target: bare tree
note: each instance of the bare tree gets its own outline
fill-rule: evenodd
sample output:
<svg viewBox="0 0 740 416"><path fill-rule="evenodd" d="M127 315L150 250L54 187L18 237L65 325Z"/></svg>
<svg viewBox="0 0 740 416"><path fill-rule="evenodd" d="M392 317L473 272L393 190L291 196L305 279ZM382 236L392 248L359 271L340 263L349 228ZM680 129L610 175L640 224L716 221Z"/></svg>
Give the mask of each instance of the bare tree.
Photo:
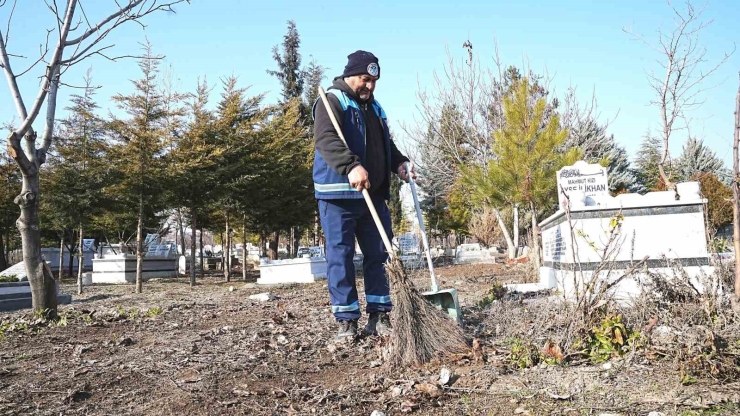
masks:
<svg viewBox="0 0 740 416"><path fill-rule="evenodd" d="M740 211L740 153L739 149L740 143L740 87L739 85L736 100L735 119L733 149L733 179L732 183L733 199L733 233L735 261L735 270L734 299L733 306L740 311Z"/></svg>
<svg viewBox="0 0 740 416"><path fill-rule="evenodd" d="M677 131L687 129L690 123L689 112L698 108L703 104L701 95L713 86L704 86L704 82L714 74L721 65L725 63L734 51L727 53L715 64L710 64L707 55L707 48L700 43L700 32L711 24L711 20L705 21L701 19L705 9L696 9L690 1L686 1L686 10L682 11L673 6L670 0L668 2L674 14L674 28L666 33L659 28L657 44L648 42L643 36L624 28L625 32L644 42L660 55L659 63L664 73L651 72L647 74L648 82L655 95L651 103L659 108L661 120L661 137L663 141L663 152L658 166L661 177L667 189L674 189L674 185L665 171L664 165L669 160L669 142L672 134ZM684 122L683 126L679 125L680 120Z"/></svg>
<svg viewBox="0 0 740 416"><path fill-rule="evenodd" d="M6 76L10 92L14 100L21 124L8 135L8 151L19 167L23 176L21 193L15 199L21 210L20 216L16 223L22 238L23 256L32 292L33 309L42 311L50 317L55 317L57 308L56 287L51 271L41 257L41 243L39 227L39 168L45 162L47 152L52 142L58 88L62 84L61 77L70 67L90 57L98 55L114 61L127 56L108 56L107 51L114 46L101 44L113 30L127 22L139 22L144 17L157 11L174 12L173 5L190 0L172 0L165 2L154 0L130 0L117 3L117 10L93 25L88 19L80 0L69 0L63 10L59 8L56 1L46 3L55 20L57 27L47 30L46 45L40 48L40 56L29 68L17 73L12 69L10 57L21 57L8 52L9 31L17 0L12 3L5 34L0 30L0 64ZM40 88L30 108L26 107L16 80L42 62L47 65L40 79ZM45 123L40 146L36 147L37 135L33 125L44 103L46 107ZM8 4L8 0L0 0L0 9ZM56 45L50 49L49 40L56 40ZM81 16L76 16L77 9L81 11Z"/></svg>

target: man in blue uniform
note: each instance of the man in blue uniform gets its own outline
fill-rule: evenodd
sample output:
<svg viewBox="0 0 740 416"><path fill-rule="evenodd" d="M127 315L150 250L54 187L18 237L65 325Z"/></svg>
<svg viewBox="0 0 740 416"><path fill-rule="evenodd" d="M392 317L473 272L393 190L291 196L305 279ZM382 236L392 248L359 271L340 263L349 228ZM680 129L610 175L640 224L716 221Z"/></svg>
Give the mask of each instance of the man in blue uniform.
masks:
<svg viewBox="0 0 740 416"><path fill-rule="evenodd" d="M384 226L387 236L392 239L390 212L386 203L390 198L391 173L397 174L403 181L408 181L408 174L416 178L413 167L407 172L404 163L410 160L397 149L391 138L385 112L373 95L380 73L379 60L371 53L359 50L349 55L343 73L334 79L326 95L348 145L342 142L329 117L325 106L319 97L313 108L315 147L313 174L315 192L326 243L327 274L332 311L338 323L337 341L357 335L361 312L355 282L355 269L353 261L356 238L364 257L363 263L366 309L369 316L365 331L369 335L388 335L392 329L388 315L392 307L389 294L389 285L384 266L388 256L373 219L362 194L362 189L367 189Z"/></svg>

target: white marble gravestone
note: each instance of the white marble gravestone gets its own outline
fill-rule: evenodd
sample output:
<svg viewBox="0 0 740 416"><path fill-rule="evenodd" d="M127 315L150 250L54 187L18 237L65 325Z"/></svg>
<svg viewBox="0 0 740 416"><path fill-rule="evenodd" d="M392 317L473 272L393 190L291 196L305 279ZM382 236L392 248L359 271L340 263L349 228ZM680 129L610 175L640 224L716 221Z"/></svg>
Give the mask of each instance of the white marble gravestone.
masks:
<svg viewBox="0 0 740 416"><path fill-rule="evenodd" d="M606 168L598 164L590 164L584 161L579 161L570 166L565 166L557 172L557 180L558 198L559 206L562 207L565 200L564 192L573 206L582 206L587 205L587 201L602 195L609 195L609 189L607 172Z"/></svg>

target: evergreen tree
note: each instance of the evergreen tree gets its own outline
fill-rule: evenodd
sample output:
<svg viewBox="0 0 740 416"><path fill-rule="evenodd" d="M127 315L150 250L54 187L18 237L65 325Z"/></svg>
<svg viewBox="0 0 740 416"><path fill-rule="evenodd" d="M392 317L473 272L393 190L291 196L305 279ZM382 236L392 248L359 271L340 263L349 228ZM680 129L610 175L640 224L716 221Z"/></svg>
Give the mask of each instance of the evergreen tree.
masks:
<svg viewBox="0 0 740 416"><path fill-rule="evenodd" d="M72 235L74 228L78 231L77 240L79 244L76 250L79 259L78 276L78 293L82 293L82 270L83 258L82 245L86 229L89 234L94 219L104 208L101 194L109 179L109 169L104 157L107 145L105 141L103 122L96 114L98 107L94 99L95 90L88 70L83 95L73 94L71 98L71 105L65 108L69 113L68 117L60 121L55 151L48 161L48 175L42 178L48 193L46 198L41 202L41 213L64 239L65 232ZM69 253L75 252L75 247L69 246Z"/></svg>
<svg viewBox="0 0 740 416"><path fill-rule="evenodd" d="M316 60L312 60L304 72L304 80L306 88L304 92L304 105L307 109L308 115L306 118L307 126L310 127L309 131L312 132L313 118L310 114L313 105L319 97L318 89L325 77L326 68L318 64Z"/></svg>
<svg viewBox="0 0 740 416"><path fill-rule="evenodd" d="M581 155L579 149L570 149L564 153L556 151L564 145L568 133L560 127L559 116L555 113L548 115L546 98L536 97L527 78L523 78L512 86L513 95L504 99L505 127L501 130L495 132L494 152L498 157L489 163L485 169L477 166L467 169L463 177L474 199L494 204L503 201L521 204L529 208L532 222L532 249L534 254L535 270L540 267L538 228L538 211L551 209L557 202L556 171L562 167L574 163Z"/></svg>
<svg viewBox="0 0 740 416"><path fill-rule="evenodd" d="M256 180L247 182L254 186L254 191L250 195L256 202L248 212L250 225L253 230L262 235L272 235L270 242L270 258L276 258L280 231L296 227L305 227L311 222L314 210L312 177L311 172L313 157L313 143L305 139L307 132L301 121L300 100L293 100L286 105L268 109L269 115L254 134L259 147L259 153L255 162L260 171L253 175Z"/></svg>
<svg viewBox="0 0 740 416"><path fill-rule="evenodd" d="M212 111L208 110L208 95L210 91L207 81L199 82L196 92L188 106L190 121L186 127L183 134L176 143L174 151L169 154L170 187L179 204L185 208L191 229L191 255L190 286L195 285L195 275L196 231L207 210L207 206L212 200L214 194L218 188L211 185L216 183L219 162L223 149L217 142L215 127L215 117Z"/></svg>
<svg viewBox="0 0 740 416"><path fill-rule="evenodd" d="M641 144L636 156L634 165L639 185L642 185L641 193L651 191L660 190L664 186L658 166L663 154L662 145L662 141L660 138L647 135ZM672 175L672 170L668 162L665 167L666 174Z"/></svg>
<svg viewBox="0 0 740 416"><path fill-rule="evenodd" d="M631 169L626 151L616 143L613 135L607 136L604 127L597 124L594 119L590 118L577 124L570 133L564 149L578 147L583 153L583 160L589 163L604 163L607 168L610 192L617 193L626 190L634 190L637 183L636 173Z"/></svg>
<svg viewBox="0 0 740 416"><path fill-rule="evenodd" d="M277 45L273 47L273 58L276 62L278 66L278 70L267 70L268 74L275 76L281 82L283 102L287 102L294 98L300 97L303 93L304 75L301 69L301 56L299 52L300 44L300 36L296 28L295 22L291 20L288 23L288 31L284 37L282 45L282 53Z"/></svg>
<svg viewBox="0 0 740 416"><path fill-rule="evenodd" d="M8 256L9 252L20 245L20 237L15 227L15 221L19 213L18 205L14 203L14 199L21 192L21 175L15 163L6 152L0 159L0 269L4 270L10 266Z"/></svg>
<svg viewBox="0 0 740 416"><path fill-rule="evenodd" d="M142 260L145 252L144 241L145 229L158 228L159 221L155 214L160 212L163 207L162 189L164 174L163 156L165 149L167 133L165 127L168 115L163 95L157 88L156 80L160 57L153 55L151 45L147 43L144 47L145 54L139 61L139 67L142 72L142 78L133 81L135 91L126 96L119 94L113 97L113 101L130 116L125 120L114 118L109 124L113 137L117 143L111 150L113 159L120 181L116 187L118 197L123 207L131 212L136 212L136 253L137 259L136 292L141 294L142 288L141 272L142 268Z"/></svg>
<svg viewBox="0 0 740 416"><path fill-rule="evenodd" d="M226 280L230 282L231 272L231 266L230 247L232 246L231 235L233 231L233 219L239 207L245 205L242 199L251 195L240 192L244 190L242 180L253 172L251 163L255 154L259 151L254 141L249 139L253 132L257 123L262 120L263 115L259 108L262 96L246 98L246 89L237 87L237 77L230 77L224 81L224 90L222 94L222 99L218 105L216 125L217 141L223 152L221 153L217 183L221 184L216 201L218 205L215 213L223 218L223 229L225 237L223 243L225 255L224 272Z"/></svg>
<svg viewBox="0 0 740 416"><path fill-rule="evenodd" d="M297 103L299 112L299 122L303 124L307 132L312 123L309 119L310 115L301 99L304 89L306 74L301 67L300 38L295 22L291 20L288 24L288 30L283 40L281 52L277 45L273 47L273 58L277 64L278 70L268 70L268 73L276 77L280 82L282 89L282 99L281 104L286 108L282 111L287 111L287 107ZM315 211L316 205L312 198L297 202L302 206L294 211L299 215L306 215L310 218ZM290 233L289 254L295 255L302 229L291 226ZM319 83L323 74L323 68L317 66L313 62L312 71L312 82ZM274 230L272 243L276 248L280 230ZM296 218L289 222L308 224L307 218ZM298 178L299 184L284 183L286 187L293 188L305 181ZM302 139L309 140L308 134L304 134ZM307 92L310 95L316 94L316 90Z"/></svg>
<svg viewBox="0 0 740 416"><path fill-rule="evenodd" d="M314 141L313 132L314 120L312 114L313 105L317 100L319 96L318 89L325 77L326 68L320 65L313 59L309 64L305 71L305 77L306 87L304 94L305 124L309 135L310 141ZM314 215L313 234L312 245L318 245L321 240L321 229L318 210L318 206L314 203Z"/></svg>
<svg viewBox="0 0 740 416"><path fill-rule="evenodd" d="M390 193L389 210L391 215L392 225L394 235L400 235L408 231L408 225L404 215L400 192L401 192L403 181L394 175L391 175L390 180Z"/></svg>
<svg viewBox="0 0 740 416"><path fill-rule="evenodd" d="M732 223L733 216L732 197L732 191L730 187L721 182L715 174L710 172L697 172L686 180L697 181L700 183L702 196L708 200L706 207L707 228L711 238L716 232L721 226Z"/></svg>
<svg viewBox="0 0 740 416"><path fill-rule="evenodd" d="M731 180L732 174L730 170L724 167L724 162L715 155L717 154L704 145L702 140L697 139L693 137L689 137L683 147L682 155L676 160L678 181L687 181L698 173L711 173L717 176L723 183L728 184Z"/></svg>

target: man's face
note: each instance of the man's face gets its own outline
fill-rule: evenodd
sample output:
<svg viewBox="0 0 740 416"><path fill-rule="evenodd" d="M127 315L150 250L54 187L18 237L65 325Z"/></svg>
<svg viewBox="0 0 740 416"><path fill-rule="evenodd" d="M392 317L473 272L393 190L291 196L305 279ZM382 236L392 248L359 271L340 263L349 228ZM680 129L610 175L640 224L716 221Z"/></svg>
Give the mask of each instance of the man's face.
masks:
<svg viewBox="0 0 740 416"><path fill-rule="evenodd" d="M363 100L368 100L372 94L375 88L378 78L367 74L357 75L346 78L345 81L352 90Z"/></svg>

